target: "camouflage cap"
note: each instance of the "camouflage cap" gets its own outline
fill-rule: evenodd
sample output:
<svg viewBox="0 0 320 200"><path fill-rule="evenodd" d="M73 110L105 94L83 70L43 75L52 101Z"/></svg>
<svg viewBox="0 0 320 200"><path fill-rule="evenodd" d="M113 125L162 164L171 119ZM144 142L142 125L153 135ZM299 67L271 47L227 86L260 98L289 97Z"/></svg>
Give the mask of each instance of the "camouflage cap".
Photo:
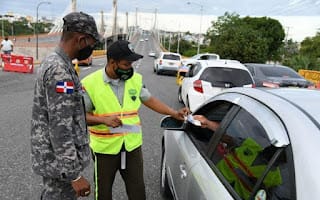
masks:
<svg viewBox="0 0 320 200"><path fill-rule="evenodd" d="M66 31L77 32L91 35L96 41L101 41L101 37L98 33L97 28L95 21L93 17L85 13L81 12L74 12L67 14L63 19L64 23L63 26L63 30Z"/></svg>

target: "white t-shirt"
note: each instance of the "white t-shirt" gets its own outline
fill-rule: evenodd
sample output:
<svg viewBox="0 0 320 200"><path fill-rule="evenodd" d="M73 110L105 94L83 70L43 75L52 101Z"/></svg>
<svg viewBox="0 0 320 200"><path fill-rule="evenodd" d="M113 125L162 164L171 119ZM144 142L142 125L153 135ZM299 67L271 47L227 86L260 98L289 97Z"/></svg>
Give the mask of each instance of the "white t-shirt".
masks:
<svg viewBox="0 0 320 200"><path fill-rule="evenodd" d="M3 51L7 51L12 50L12 47L10 47L14 45L13 44L11 40L6 40L8 41L4 40L1 42L2 48Z"/></svg>

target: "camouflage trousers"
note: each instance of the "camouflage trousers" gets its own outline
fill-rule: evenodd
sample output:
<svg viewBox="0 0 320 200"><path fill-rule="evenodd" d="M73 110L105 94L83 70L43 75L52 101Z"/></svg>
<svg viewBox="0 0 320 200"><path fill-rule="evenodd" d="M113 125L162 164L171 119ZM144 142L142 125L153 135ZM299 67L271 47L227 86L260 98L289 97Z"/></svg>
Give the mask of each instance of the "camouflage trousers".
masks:
<svg viewBox="0 0 320 200"><path fill-rule="evenodd" d="M60 181L56 179L46 178L44 176L43 181L44 188L41 194L41 200L76 200L76 194L70 182L66 182Z"/></svg>

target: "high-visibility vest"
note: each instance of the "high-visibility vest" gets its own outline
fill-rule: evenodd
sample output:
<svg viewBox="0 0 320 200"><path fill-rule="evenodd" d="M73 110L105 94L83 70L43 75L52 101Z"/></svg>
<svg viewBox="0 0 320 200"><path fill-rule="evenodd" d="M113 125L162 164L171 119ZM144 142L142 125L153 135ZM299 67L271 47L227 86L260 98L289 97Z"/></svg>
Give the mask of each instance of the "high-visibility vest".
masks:
<svg viewBox="0 0 320 200"><path fill-rule="evenodd" d="M142 77L139 73L134 73L133 77L125 81L123 100L123 105L121 106L110 85L104 82L103 77L104 69L97 71L86 77L81 81L94 106L93 116L118 116L121 120L123 124L134 125L140 125L140 119L138 115L138 110L140 107L141 103L139 98L142 86ZM90 140L90 146L94 152L105 154L118 154L124 142L126 151L131 151L142 145L142 135L141 126L139 133L122 132L116 133L110 133L109 127L103 124L89 126Z"/></svg>
<svg viewBox="0 0 320 200"><path fill-rule="evenodd" d="M261 176L266 169L267 165L265 164L253 165L253 164L259 153L264 149L252 139L248 138L242 142L241 146L235 148L234 152L225 154L223 160L219 161L217 165L218 169L222 172L223 176L233 185L236 192L244 199L249 199L250 195L252 191L252 184L247 181L249 178L247 177L253 178L256 180ZM267 188L275 186L282 184L282 179L279 167L277 167L274 169L269 171L263 182L264 186Z"/></svg>

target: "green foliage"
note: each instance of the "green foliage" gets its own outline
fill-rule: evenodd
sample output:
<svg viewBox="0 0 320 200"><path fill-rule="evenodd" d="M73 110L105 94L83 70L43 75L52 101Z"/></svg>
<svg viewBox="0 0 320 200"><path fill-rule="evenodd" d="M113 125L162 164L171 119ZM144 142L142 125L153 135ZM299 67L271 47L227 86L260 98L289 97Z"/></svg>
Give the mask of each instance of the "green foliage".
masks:
<svg viewBox="0 0 320 200"><path fill-rule="evenodd" d="M237 14L233 13L231 14L227 12L224 16L220 16L216 22L212 22L212 27L208 30L207 35L211 41L210 45L215 53L218 53L222 58L235 59L244 62L260 62L264 63L268 60L280 60L280 48L285 35L284 31L280 23L276 20L264 17L260 18L254 18L248 17L242 18Z"/></svg>
<svg viewBox="0 0 320 200"><path fill-rule="evenodd" d="M310 61L308 68L311 69L315 70L319 70L320 68L320 32L319 32L313 37L308 37L304 39L301 43L300 53L302 56L307 57Z"/></svg>
<svg viewBox="0 0 320 200"><path fill-rule="evenodd" d="M289 66L295 70L298 71L300 69L309 69L310 63L311 65L311 61L308 57L301 55L296 55L292 57L288 60L283 63L284 65Z"/></svg>

